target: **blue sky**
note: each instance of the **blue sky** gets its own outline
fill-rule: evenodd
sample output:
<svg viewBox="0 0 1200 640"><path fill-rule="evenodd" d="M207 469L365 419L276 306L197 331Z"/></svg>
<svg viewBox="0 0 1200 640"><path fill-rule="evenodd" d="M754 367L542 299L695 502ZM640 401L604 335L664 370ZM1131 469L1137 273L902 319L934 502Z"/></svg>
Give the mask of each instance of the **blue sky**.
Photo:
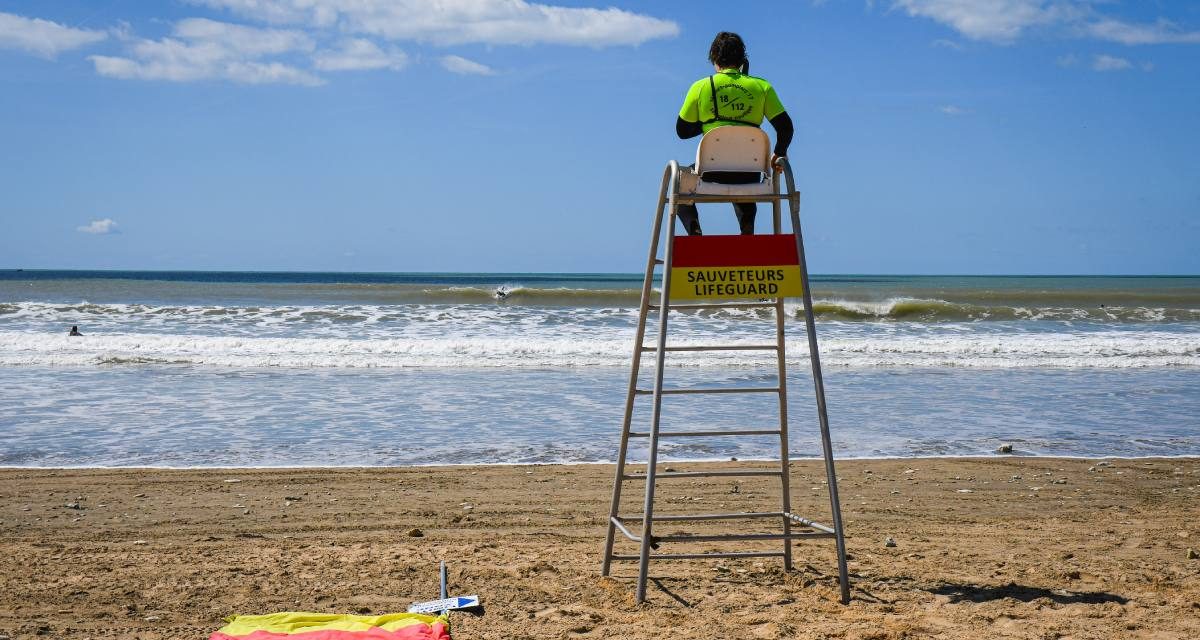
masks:
<svg viewBox="0 0 1200 640"><path fill-rule="evenodd" d="M639 271L643 264L658 183L666 160L694 156L694 142L674 139L673 120L689 83L707 74L706 49L717 30L736 30L747 40L753 72L773 82L797 126L790 157L799 176L810 266L815 273L1200 274L1200 2L1056 0L904 0L797 2L704 2L681 3L489 0L430 3L402 0L41 0L0 2L0 268L87 268L396 271ZM701 208L706 233L734 233L733 213L726 205Z"/></svg>

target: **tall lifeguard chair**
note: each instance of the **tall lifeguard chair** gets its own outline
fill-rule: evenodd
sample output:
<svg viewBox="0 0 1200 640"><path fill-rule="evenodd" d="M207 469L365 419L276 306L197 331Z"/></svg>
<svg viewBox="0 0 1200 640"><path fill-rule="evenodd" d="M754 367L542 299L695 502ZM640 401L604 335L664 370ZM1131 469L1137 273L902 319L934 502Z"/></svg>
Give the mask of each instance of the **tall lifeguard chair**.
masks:
<svg viewBox="0 0 1200 640"><path fill-rule="evenodd" d="M850 596L844 536L811 296L799 216L800 197L788 159L782 158L772 167L769 138L760 128L748 126L722 126L709 131L700 141L694 166L682 168L672 159L663 174L642 291L601 573L608 577L613 561L638 561L636 602L645 601L650 560L780 557L786 570L793 569L792 541L814 538L835 539L841 601L848 604ZM785 349L785 297L802 297L832 522L828 525L793 513L790 488ZM781 510L722 513L656 513L655 505L656 482L681 478L776 476L780 482ZM773 351L777 358L775 387L664 388L666 355L670 352ZM660 431L664 395L737 393L774 394L778 400L778 424L733 430L701 425L691 428ZM770 344L668 345L669 312L728 308L773 308L776 338ZM755 468L738 463L738 467L693 471L658 470L660 443L690 438L733 438L778 437L778 470ZM674 228L679 204L771 202L773 233L749 236L676 236ZM778 522L777 532L717 533L679 533L675 529L705 521ZM644 482L642 513L621 514L622 487L628 482ZM648 459L643 473L631 472L627 456L631 438L648 439ZM727 184L705 179L714 172L759 173L760 181L743 184ZM652 404L647 428L631 429L636 399L647 395ZM647 390L638 386L643 353L654 353L653 387ZM657 552L663 543L702 544L707 548L694 552ZM657 341L652 345L645 344L647 318L652 310L658 314ZM739 542L758 542L755 550L711 549L714 544ZM617 534L638 546L638 553L617 553ZM784 202L789 204L791 233L783 234L781 209ZM662 268L660 300L653 302L653 283L658 266ZM658 258L665 210L667 215L664 257ZM656 534L655 527L667 522L674 530L666 535ZM782 541L779 550L764 550L762 541ZM696 279L720 284L695 285ZM675 303L672 298L698 302Z"/></svg>

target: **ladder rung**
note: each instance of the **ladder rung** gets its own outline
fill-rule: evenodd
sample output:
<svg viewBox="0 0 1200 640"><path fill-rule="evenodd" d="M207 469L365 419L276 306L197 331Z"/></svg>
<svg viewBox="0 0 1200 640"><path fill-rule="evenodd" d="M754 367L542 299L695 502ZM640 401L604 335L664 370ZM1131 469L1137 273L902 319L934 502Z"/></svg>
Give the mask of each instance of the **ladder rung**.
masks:
<svg viewBox="0 0 1200 640"><path fill-rule="evenodd" d="M718 203L761 202L771 202L777 200L783 201L789 199L791 194L785 193L773 194L735 195L701 194L676 194L676 204L705 203L703 202Z"/></svg>
<svg viewBox="0 0 1200 640"><path fill-rule="evenodd" d="M782 557L785 555L781 552L720 552L718 553L684 553L662 554L650 554L650 560L691 559L726 558L778 557ZM640 556L636 555L619 555L615 554L609 557L617 561L633 561L640 560Z"/></svg>
<svg viewBox="0 0 1200 640"><path fill-rule="evenodd" d="M790 533L739 534L695 535L686 534L662 536L652 536L654 542L707 542L740 541L785 540L812 538L830 538L833 534L821 531L814 532L796 532Z"/></svg>
<svg viewBox="0 0 1200 640"><path fill-rule="evenodd" d="M782 471L754 470L721 470L719 471L664 472L655 474L655 478L685 478L708 477L744 477L767 476L782 476ZM648 476L645 474L626 474L622 476L622 480L643 480Z"/></svg>
<svg viewBox="0 0 1200 640"><path fill-rule="evenodd" d="M664 264L664 261L661 259L655 259L653 264L660 265Z"/></svg>
<svg viewBox="0 0 1200 640"><path fill-rule="evenodd" d="M755 519L784 517L789 519L796 525L814 528L829 533L834 533L833 529L825 525L792 513L784 512L736 512L734 513L702 514L687 514L655 515L650 519L654 522L725 520L736 519ZM612 519L623 524L626 520L633 521L641 521L645 518L643 513L621 516L617 516Z"/></svg>
<svg viewBox="0 0 1200 640"><path fill-rule="evenodd" d="M656 515L651 518L653 522L665 521L692 521L738 519L771 518L783 517L789 515L782 512L743 512L739 513L706 514L684 515ZM616 517L619 521L631 520L642 521L643 514Z"/></svg>
<svg viewBox="0 0 1200 640"><path fill-rule="evenodd" d="M762 350L776 350L779 348L778 344L753 344L751 345L689 345L671 346L665 347L664 351L669 352L687 352L710 351L739 351ZM657 347L652 345L642 345L642 351L657 351Z"/></svg>
<svg viewBox="0 0 1200 640"><path fill-rule="evenodd" d="M685 437L737 436L753 436L782 435L781 430L739 430L735 431L693 431L659 432L659 438ZM628 437L648 437L651 435L647 432L629 432Z"/></svg>
<svg viewBox="0 0 1200 640"><path fill-rule="evenodd" d="M709 394L755 393L776 393L780 392L780 387L740 387L736 388L689 389L662 389L661 394L666 395ZM649 389L636 389L634 393L642 395L652 394L654 392Z"/></svg>
<svg viewBox="0 0 1200 640"><path fill-rule="evenodd" d="M685 304L669 305L670 310L694 310L709 309L732 308L767 308L776 306L777 302L746 302L744 303L705 303ZM661 305L655 304L651 304L648 308L656 310L661 309Z"/></svg>
<svg viewBox="0 0 1200 640"><path fill-rule="evenodd" d="M788 540L810 538L824 538L832 536L833 532L819 531L810 531L808 532L771 533L735 534L682 534L659 536L652 536L652 540L655 544L669 542L710 542L745 541ZM612 523L628 540L641 543L642 537L631 532L619 518L612 518Z"/></svg>

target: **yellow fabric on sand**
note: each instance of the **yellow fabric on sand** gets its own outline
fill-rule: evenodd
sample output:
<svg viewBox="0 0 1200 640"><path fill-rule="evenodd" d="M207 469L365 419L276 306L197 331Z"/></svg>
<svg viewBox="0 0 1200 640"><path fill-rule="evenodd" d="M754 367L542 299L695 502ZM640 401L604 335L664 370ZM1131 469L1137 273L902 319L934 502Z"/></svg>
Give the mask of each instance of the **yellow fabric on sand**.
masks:
<svg viewBox="0 0 1200 640"><path fill-rule="evenodd" d="M432 624L438 621L449 624L445 617L411 613L398 613L375 616L328 614L304 612L281 612L272 614L234 616L228 619L229 624L218 631L222 633L235 636L249 634L255 631L268 631L274 633L292 633L327 630L348 631L364 631L376 627L391 631L415 624Z"/></svg>

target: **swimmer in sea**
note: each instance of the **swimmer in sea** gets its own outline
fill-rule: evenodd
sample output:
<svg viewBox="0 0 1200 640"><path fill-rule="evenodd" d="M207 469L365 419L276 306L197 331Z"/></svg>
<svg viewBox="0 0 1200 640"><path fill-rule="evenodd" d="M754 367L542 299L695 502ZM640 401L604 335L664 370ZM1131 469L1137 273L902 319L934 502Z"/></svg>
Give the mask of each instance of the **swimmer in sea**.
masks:
<svg viewBox="0 0 1200 640"><path fill-rule="evenodd" d="M80 337L84 335L79 332L77 325L72 325L72 326L67 336L76 337Z"/></svg>
<svg viewBox="0 0 1200 640"><path fill-rule="evenodd" d="M503 300L507 298L509 294L506 290L502 288L498 288L493 296L498 300Z"/></svg>

